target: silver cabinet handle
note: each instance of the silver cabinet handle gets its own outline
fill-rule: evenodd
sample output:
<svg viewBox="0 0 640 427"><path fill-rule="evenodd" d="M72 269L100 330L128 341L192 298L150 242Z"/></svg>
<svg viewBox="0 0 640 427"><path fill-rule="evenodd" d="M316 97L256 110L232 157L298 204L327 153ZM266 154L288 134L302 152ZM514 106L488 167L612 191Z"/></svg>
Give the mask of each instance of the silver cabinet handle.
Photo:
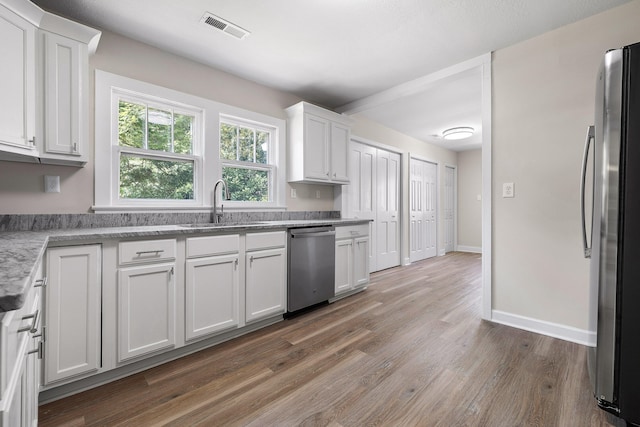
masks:
<svg viewBox="0 0 640 427"><path fill-rule="evenodd" d="M36 137L34 136L33 138L28 140L31 144L35 146L36 144Z"/></svg>
<svg viewBox="0 0 640 427"><path fill-rule="evenodd" d="M43 357L43 343L42 341L38 343L38 347L37 348L33 350L27 351L26 355L34 354L38 353L38 359L42 359Z"/></svg>
<svg viewBox="0 0 640 427"><path fill-rule="evenodd" d="M77 143L73 143L73 151L74 153L78 151L77 148Z"/></svg>
<svg viewBox="0 0 640 427"><path fill-rule="evenodd" d="M583 157L581 176L580 189L581 216L582 224L582 233L584 256L586 258L591 258L591 246L590 248L587 241L586 228L585 196L586 174L588 159L588 154L591 142L595 140L595 127L592 125L588 127L587 132Z"/></svg>
<svg viewBox="0 0 640 427"><path fill-rule="evenodd" d="M39 312L39 310L36 310L35 313L28 315L22 316L22 320L32 319L32 322L30 326L28 326L22 327L17 330L18 333L27 332L33 333L37 332L38 328Z"/></svg>
<svg viewBox="0 0 640 427"><path fill-rule="evenodd" d="M44 277L44 278L36 280L34 283L34 287L46 287L47 285L47 277Z"/></svg>
<svg viewBox="0 0 640 427"><path fill-rule="evenodd" d="M137 251L136 253L138 256L146 254L154 254L157 256L159 256L159 254L164 252L165 251L161 249L159 250L153 250L141 251Z"/></svg>

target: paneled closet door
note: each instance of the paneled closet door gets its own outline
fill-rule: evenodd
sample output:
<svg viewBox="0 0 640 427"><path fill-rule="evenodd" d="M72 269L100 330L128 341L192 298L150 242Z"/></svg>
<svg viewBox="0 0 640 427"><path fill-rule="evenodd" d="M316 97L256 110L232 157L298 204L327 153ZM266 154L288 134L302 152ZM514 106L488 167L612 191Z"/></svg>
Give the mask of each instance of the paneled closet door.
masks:
<svg viewBox="0 0 640 427"><path fill-rule="evenodd" d="M351 140L349 162L350 184L348 187L348 197L350 209L350 216L362 219L369 219L373 221L369 223L370 230L369 261L370 272L377 271L375 243L376 239L376 229L375 225L376 215L376 166L377 150L371 146L357 142Z"/></svg>
<svg viewBox="0 0 640 427"><path fill-rule="evenodd" d="M377 182L376 194L377 216L376 220L377 226L376 246L377 254L376 264L378 270L384 269L400 265L400 218L399 211L400 205L399 201L400 187L400 155L377 148L377 164L376 168Z"/></svg>
<svg viewBox="0 0 640 427"><path fill-rule="evenodd" d="M410 163L410 261L413 262L432 257L437 255L437 173L437 164L412 158Z"/></svg>

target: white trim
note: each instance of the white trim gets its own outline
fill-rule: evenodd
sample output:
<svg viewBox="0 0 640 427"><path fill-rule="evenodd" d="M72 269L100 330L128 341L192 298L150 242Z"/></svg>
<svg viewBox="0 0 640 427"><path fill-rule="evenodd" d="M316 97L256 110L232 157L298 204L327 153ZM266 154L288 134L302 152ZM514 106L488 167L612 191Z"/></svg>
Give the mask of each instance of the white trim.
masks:
<svg viewBox="0 0 640 427"><path fill-rule="evenodd" d="M410 258L404 258L403 266L407 266L411 265L411 263Z"/></svg>
<svg viewBox="0 0 640 427"><path fill-rule="evenodd" d="M480 247L472 246L458 245L456 249L457 251L462 252L477 253L481 254L482 252L482 248Z"/></svg>
<svg viewBox="0 0 640 427"><path fill-rule="evenodd" d="M444 248L440 248L438 251L438 256L442 256L446 255Z"/></svg>
<svg viewBox="0 0 640 427"><path fill-rule="evenodd" d="M474 68L479 67L491 62L491 54L488 53L416 79L396 86L375 94L344 105L335 109L337 112L350 115L356 114L389 102L424 91L444 78Z"/></svg>
<svg viewBox="0 0 640 427"><path fill-rule="evenodd" d="M496 310L492 310L492 319L493 322L544 335L592 347L596 346L596 332L592 331L584 330L569 326L536 319Z"/></svg>
<svg viewBox="0 0 640 427"><path fill-rule="evenodd" d="M481 317L490 321L492 317L492 104L491 95L492 91L491 58L491 54L487 54L484 58L482 65L482 176L482 284L483 288Z"/></svg>
<svg viewBox="0 0 640 427"><path fill-rule="evenodd" d="M453 220L454 224L453 239L453 247L452 251L457 251L457 243L458 229L457 231L458 223L458 208L457 204L458 194L458 166L446 163L443 164L445 173L446 175L446 168L450 168L453 169L453 213L454 217ZM446 247L442 250L446 251Z"/></svg>

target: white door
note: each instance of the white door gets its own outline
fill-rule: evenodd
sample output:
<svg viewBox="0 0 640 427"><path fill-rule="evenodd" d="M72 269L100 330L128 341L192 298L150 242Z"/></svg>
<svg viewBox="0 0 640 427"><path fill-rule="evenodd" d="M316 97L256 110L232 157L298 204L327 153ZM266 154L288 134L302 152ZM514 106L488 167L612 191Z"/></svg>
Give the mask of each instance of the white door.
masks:
<svg viewBox="0 0 640 427"><path fill-rule="evenodd" d="M413 262L432 257L437 255L437 218L436 214L437 198L437 165L433 163L411 158L410 164L410 261Z"/></svg>
<svg viewBox="0 0 640 427"><path fill-rule="evenodd" d="M455 167L445 166L444 199L444 239L445 253L455 250L455 184Z"/></svg>
<svg viewBox="0 0 640 427"><path fill-rule="evenodd" d="M350 152L350 184L348 187L348 192L350 215L356 218L373 220L369 224L370 229L369 234L372 244L369 245L369 265L372 272L377 270L375 244L376 229L375 225L376 213L376 164L377 150L370 146L353 141L352 140Z"/></svg>
<svg viewBox="0 0 640 427"><path fill-rule="evenodd" d="M348 165L350 132L350 127L335 123L331 123L331 142L330 146L331 156L331 165L332 171L331 180L349 183Z"/></svg>
<svg viewBox="0 0 640 427"><path fill-rule="evenodd" d="M309 114L305 113L304 118L304 172L305 178L323 180L329 180L330 176L329 165L329 153L330 123L325 119Z"/></svg>
<svg viewBox="0 0 640 427"><path fill-rule="evenodd" d="M400 155L377 148L376 177L376 203L377 207L376 218L376 269L380 270L400 265L400 219L399 215L400 165Z"/></svg>
<svg viewBox="0 0 640 427"><path fill-rule="evenodd" d="M335 245L335 254L336 258L335 263L335 294L337 295L341 293L352 289L353 285L352 279L353 263L352 255L353 251L353 239L345 239L343 240L336 240Z"/></svg>

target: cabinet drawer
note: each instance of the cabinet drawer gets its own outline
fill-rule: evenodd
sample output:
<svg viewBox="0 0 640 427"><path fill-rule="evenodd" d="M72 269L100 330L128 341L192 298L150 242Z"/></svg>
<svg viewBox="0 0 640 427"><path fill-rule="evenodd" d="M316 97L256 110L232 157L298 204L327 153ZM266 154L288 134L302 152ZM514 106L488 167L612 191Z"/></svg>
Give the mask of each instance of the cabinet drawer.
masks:
<svg viewBox="0 0 640 427"><path fill-rule="evenodd" d="M119 264L133 264L165 260L173 260L176 256L176 239L167 239L165 240L155 240L139 241L121 242L119 245Z"/></svg>
<svg viewBox="0 0 640 427"><path fill-rule="evenodd" d="M358 237L367 236L369 235L369 224L361 224L363 225L341 226L335 226L336 235L336 239L354 238Z"/></svg>
<svg viewBox="0 0 640 427"><path fill-rule="evenodd" d="M280 247L284 247L286 240L286 231L278 231L276 232L248 233L246 236L246 251L271 248Z"/></svg>
<svg viewBox="0 0 640 427"><path fill-rule="evenodd" d="M199 257L239 252L239 235L223 235L221 236L211 236L188 238L186 242L186 254L187 258Z"/></svg>

